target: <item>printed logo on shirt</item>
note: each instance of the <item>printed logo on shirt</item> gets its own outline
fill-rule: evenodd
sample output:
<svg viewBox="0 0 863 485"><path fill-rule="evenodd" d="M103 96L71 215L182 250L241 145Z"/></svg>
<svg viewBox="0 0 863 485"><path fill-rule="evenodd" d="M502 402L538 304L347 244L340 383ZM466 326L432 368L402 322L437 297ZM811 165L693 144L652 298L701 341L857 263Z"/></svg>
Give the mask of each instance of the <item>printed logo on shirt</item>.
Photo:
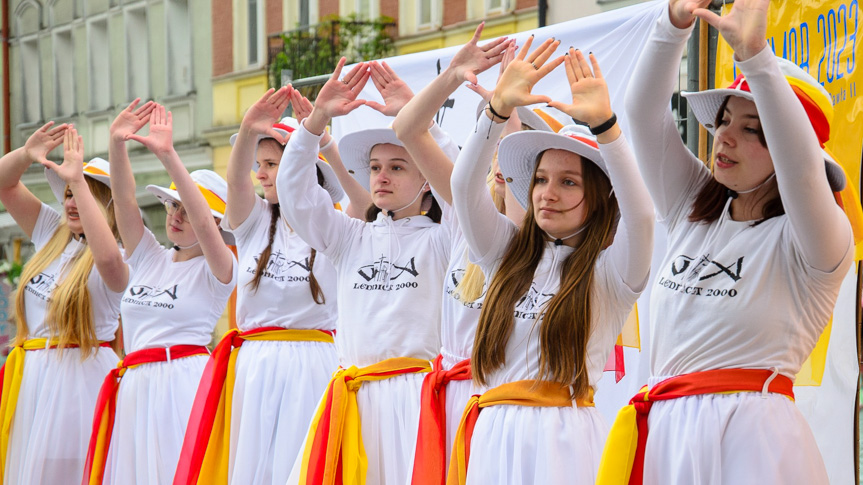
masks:
<svg viewBox="0 0 863 485"><path fill-rule="evenodd" d="M309 256L299 261L293 260L289 260L280 249L270 254L267 264L262 273L262 277L270 278L279 282L308 282L310 278L311 266ZM255 274L260 257L260 255L254 257L255 266L247 267L246 272L250 274ZM289 272L299 273L301 274L285 274Z"/></svg>
<svg viewBox="0 0 863 485"><path fill-rule="evenodd" d="M44 301L49 301L51 293L52 293L56 285L56 280L54 275L43 272L31 278L25 287L26 291L32 295Z"/></svg>
<svg viewBox="0 0 863 485"><path fill-rule="evenodd" d="M669 269L672 277L660 277L657 284L672 291L694 296L726 297L736 297L738 293L736 289L726 289L708 288L704 286L698 286L698 282L718 283L731 281L732 285L742 279L744 256L739 257L736 261L721 262L710 258L709 253L696 258L681 254L672 261Z"/></svg>
<svg viewBox="0 0 863 485"><path fill-rule="evenodd" d="M535 320L542 312L547 303L554 297L555 293L543 293L537 289L535 282L532 282L529 290L522 298L517 301L514 313L515 318Z"/></svg>
<svg viewBox="0 0 863 485"><path fill-rule="evenodd" d="M126 303L141 306L172 309L174 308L173 302L178 299L178 285L163 288L145 285L137 285L131 286L122 301Z"/></svg>
<svg viewBox="0 0 863 485"><path fill-rule="evenodd" d="M465 307L473 309L482 309L482 302L487 290L487 282L484 282L480 296L475 301L464 301L458 294L457 290L466 273L466 269L462 268L453 269L447 276L445 291L448 295L457 301L461 302Z"/></svg>
<svg viewBox="0 0 863 485"><path fill-rule="evenodd" d="M358 267L357 273L368 283L355 283L352 289L367 290L392 291L407 288L417 288L418 284L415 280L419 273L416 267L415 260L415 256L404 262L395 262L391 264L389 260L383 254L375 262Z"/></svg>

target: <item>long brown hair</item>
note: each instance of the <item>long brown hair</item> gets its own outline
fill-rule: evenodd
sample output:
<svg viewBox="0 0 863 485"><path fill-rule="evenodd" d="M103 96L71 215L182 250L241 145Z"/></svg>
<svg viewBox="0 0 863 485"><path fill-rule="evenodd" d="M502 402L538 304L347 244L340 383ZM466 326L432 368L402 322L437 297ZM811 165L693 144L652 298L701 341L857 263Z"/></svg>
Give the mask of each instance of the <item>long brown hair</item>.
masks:
<svg viewBox="0 0 863 485"><path fill-rule="evenodd" d="M253 279L246 286L256 293L270 258L274 241L278 221L281 216L279 204L273 204L269 207L271 211L267 245L262 251L258 257L257 265ZM316 257L316 250L312 248L310 254L308 266L309 266L309 282L311 293L315 302L320 305L325 303L325 296L313 272L313 268ZM317 169L319 185L323 186L323 175L319 169Z"/></svg>
<svg viewBox="0 0 863 485"><path fill-rule="evenodd" d="M731 195L729 189L717 181L715 177L711 177L699 190L692 205L688 218L690 222L712 223L720 218L725 207L726 201ZM777 190L775 196L766 202L762 209L762 218L754 223L756 225L768 219L785 214L780 194ZM730 96L724 99L717 112L714 122L714 127L720 127ZM762 131L758 135L760 143L767 149L766 139ZM715 153L708 164L711 168L714 161ZM768 183L775 184L775 179ZM768 197L769 192L761 197Z"/></svg>
<svg viewBox="0 0 863 485"><path fill-rule="evenodd" d="M99 344L95 329L94 315L88 285L89 278L94 265L93 255L89 246L85 246L68 264L70 269L64 278L53 290L49 300L45 318L51 335L59 338L58 347L62 349L70 345L79 345L82 360L87 358ZM46 245L35 254L23 268L20 281L24 283L17 293L15 305L16 323L16 336L15 345L21 345L29 338L29 329L26 316L24 295L26 291L23 286L36 277L61 255L73 237L64 214L61 221ZM119 239L111 197L110 188L102 183L85 176L88 187L106 218L115 238Z"/></svg>
<svg viewBox="0 0 863 485"><path fill-rule="evenodd" d="M571 396L575 398L588 395L589 382L586 361L587 344L590 335L591 309L590 293L594 278L594 266L599 255L612 238L617 212L617 201L613 195L609 196L611 184L606 175L592 162L582 159L582 173L584 184L585 229L582 243L563 263L559 290L541 311L536 321L540 324L540 360L539 379L551 381L572 387ZM513 309L520 298L528 292L545 247L546 237L535 221L533 203L530 199L523 223L508 245L498 270L491 279L481 313L471 359L473 379L481 385L486 385L489 374L504 365L506 347L514 325ZM535 171L539 164L542 153L536 158ZM532 180L530 190L531 195L535 186Z"/></svg>

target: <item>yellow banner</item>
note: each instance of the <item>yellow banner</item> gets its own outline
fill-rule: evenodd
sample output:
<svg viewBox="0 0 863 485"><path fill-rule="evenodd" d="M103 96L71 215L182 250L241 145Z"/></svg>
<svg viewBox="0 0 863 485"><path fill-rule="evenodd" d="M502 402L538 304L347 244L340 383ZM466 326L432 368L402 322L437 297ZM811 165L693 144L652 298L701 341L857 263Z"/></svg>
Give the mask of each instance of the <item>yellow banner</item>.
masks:
<svg viewBox="0 0 863 485"><path fill-rule="evenodd" d="M857 67L863 60L863 32L860 25L863 21L860 0L772 0L768 16L768 41L776 55L794 62L820 82L832 96L835 114L831 127L831 136L826 148L836 156L848 174L850 184L857 190L860 186L860 168L863 148L863 98L859 91L863 86L863 70ZM732 60L732 51L721 35L717 51L715 87L724 87L732 82L737 73ZM731 9L731 3L723 7L723 15Z"/></svg>

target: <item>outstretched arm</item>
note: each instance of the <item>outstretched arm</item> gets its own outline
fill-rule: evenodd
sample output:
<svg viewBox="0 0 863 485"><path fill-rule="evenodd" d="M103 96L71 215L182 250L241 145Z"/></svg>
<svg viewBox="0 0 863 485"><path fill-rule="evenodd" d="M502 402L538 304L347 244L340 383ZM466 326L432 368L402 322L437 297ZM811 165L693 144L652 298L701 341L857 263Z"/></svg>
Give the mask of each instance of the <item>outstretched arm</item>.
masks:
<svg viewBox="0 0 863 485"><path fill-rule="evenodd" d="M346 215L333 210L329 196L323 188L316 185L315 166L321 137L331 117L345 115L365 103L357 97L370 76L365 63L359 63L342 80L338 80L346 59L342 57L331 77L322 88L318 96L313 110L291 137L283 155L277 178L277 187L283 213L291 226L307 244L334 260L338 258L340 245L345 242L345 232L351 224L363 224L358 221L349 219Z"/></svg>
<svg viewBox="0 0 863 485"><path fill-rule="evenodd" d="M30 136L24 146L8 153L0 159L0 200L5 208L28 237L32 236L42 205L41 201L27 189L21 181L21 177L33 162L42 162L47 161L47 154L62 143L68 125L62 124L56 127L52 121L44 125Z"/></svg>
<svg viewBox="0 0 863 485"><path fill-rule="evenodd" d="M512 223L497 211L492 201L487 195L485 180L505 120L492 114L487 107L477 124L476 129L463 148L453 172L452 183L453 204L463 233L473 256L478 264L484 265L500 255L508 241L507 228L513 228ZM534 85L563 62L563 56L549 60L559 42L548 39L528 56L526 55L532 42L532 36L514 60L509 65L499 80L490 105L499 116L508 117L517 107L542 102L547 103L551 101L547 96L535 95L530 92Z"/></svg>
<svg viewBox="0 0 863 485"><path fill-rule="evenodd" d="M128 282L129 271L102 210L90 191L83 172L83 162L84 150L83 141L76 129L71 128L65 131L64 142L64 160L61 166L45 159L40 162L45 167L55 171L60 178L68 185L74 197L79 217L98 272L109 289L116 293L124 291Z"/></svg>
<svg viewBox="0 0 863 485"><path fill-rule="evenodd" d="M606 163L621 217L612 245L608 248L611 262L616 268L623 282L634 291L642 290L647 280L652 256L653 232L655 223L653 207L649 195L635 163L634 156L619 126L616 122L611 128L597 136L600 151ZM549 104L575 119L584 121L590 126L599 126L613 117L607 85L594 54L589 55L590 64L581 51L570 48L564 63L568 81L571 87L572 102L568 104L555 101Z"/></svg>
<svg viewBox="0 0 863 485"><path fill-rule="evenodd" d="M658 216L663 220L674 213L688 208L689 201L687 197L700 187L699 180L706 180L710 175L706 167L683 143L670 108L670 99L679 82L679 65L694 19L690 11L697 5L707 5L711 0L670 0L668 14L663 14L655 26L638 60L626 93L625 102L625 113L630 129L628 134L643 177L654 202Z"/></svg>
<svg viewBox="0 0 863 485"><path fill-rule="evenodd" d="M449 205L453 202L450 183L453 167L453 162L438 145L429 130L435 114L448 97L465 81L475 84L477 80L476 75L500 62L507 48L511 43L504 38L497 39L482 46L477 46L484 24L482 22L477 28L472 39L455 55L449 66L416 96L409 100L399 112L393 124L393 128L411 156L433 188ZM399 91L398 87L402 85L407 89L406 85L386 63L379 65L373 62L372 79L389 105L387 93L391 91Z"/></svg>
<svg viewBox="0 0 863 485"><path fill-rule="evenodd" d="M270 89L248 110L244 116L228 162L227 172L228 194L226 213L229 227L233 229L242 224L248 217L254 206L256 196L250 175L254 162L259 137L263 135L271 137L284 144L286 140L273 129L273 124L278 122L291 100L292 86L285 86L276 91Z"/></svg>
<svg viewBox="0 0 863 485"><path fill-rule="evenodd" d="M203 252L211 272L221 282L227 284L233 280L233 254L224 243L209 206L174 149L172 141L172 114L159 105L151 113L149 134L145 137L129 134L128 139L134 140L146 146L162 163L176 187L188 215L190 223Z"/></svg>
<svg viewBox="0 0 863 485"><path fill-rule="evenodd" d="M365 220L365 212L372 203L370 194L363 186L350 175L343 163L335 139L330 133L325 131L320 142L320 151L333 169L340 184L349 198L349 204L345 211L346 214L355 219ZM313 107L310 101L295 89L292 93L291 101L297 121L302 125L303 120L311 114Z"/></svg>
<svg viewBox="0 0 863 485"><path fill-rule="evenodd" d="M117 225L127 258L133 254L144 232L144 227L136 197L136 185L126 146L126 141L129 136L136 133L147 123L156 104L150 101L137 108L140 99L136 99L116 117L110 128L109 158L112 196L114 204Z"/></svg>
<svg viewBox="0 0 863 485"><path fill-rule="evenodd" d="M824 160L817 137L806 112L781 72L766 39L767 13L770 0L737 0L727 16L721 17L705 9L694 10L694 14L715 26L733 49L740 68L746 77L754 97L762 128L773 163L780 192L784 196L782 201L803 256L807 263L816 269L825 272L833 272L847 255L852 237L851 230L845 215L835 202L825 174Z"/></svg>

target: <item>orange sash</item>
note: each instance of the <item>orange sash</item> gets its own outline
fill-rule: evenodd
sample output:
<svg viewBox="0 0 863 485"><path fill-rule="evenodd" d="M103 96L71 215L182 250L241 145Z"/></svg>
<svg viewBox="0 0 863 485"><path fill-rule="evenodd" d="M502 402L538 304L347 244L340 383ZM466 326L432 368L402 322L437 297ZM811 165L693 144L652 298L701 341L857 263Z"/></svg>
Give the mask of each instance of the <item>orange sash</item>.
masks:
<svg viewBox="0 0 863 485"><path fill-rule="evenodd" d="M114 424L117 396L121 379L126 370L143 364L169 361L175 359L199 355L206 355L210 352L205 346L187 345L179 345L168 348L151 348L138 350L127 355L106 377L100 390L95 409L90 441L84 470L83 485L93 485L102 483Z"/></svg>
<svg viewBox="0 0 863 485"><path fill-rule="evenodd" d="M599 470L597 485L642 485L644 466L644 456L648 431L648 414L654 402L696 395L725 393L756 392L767 392L783 394L793 400L793 383L788 377L776 374L770 370L740 369L719 369L682 375L665 380L648 390L647 385L619 412L607 439Z"/></svg>
<svg viewBox="0 0 863 485"><path fill-rule="evenodd" d="M416 449L412 478L412 485L444 485L446 481L446 432L447 428L446 405L446 386L450 381L471 379L470 359L462 360L448 370L442 370L442 356L440 355L434 360L433 369L424 379L421 394L421 407Z"/></svg>
<svg viewBox="0 0 863 485"><path fill-rule="evenodd" d="M473 431L481 409L486 407L504 404L537 407L572 407L572 401L569 387L548 381L524 380L504 384L491 389L480 395L473 396L469 401L463 414L453 446L447 480L447 485L465 485ZM594 407L592 390L587 398L576 398L577 407Z"/></svg>
<svg viewBox="0 0 863 485"><path fill-rule="evenodd" d="M335 373L313 419L303 452L301 473L299 481L300 485L364 485L368 463L363 445L360 419L357 401L357 393L363 382L389 379L402 374L429 372L431 367L428 361L414 358L402 357L389 359L361 368L354 366L347 369L341 369Z"/></svg>
<svg viewBox="0 0 863 485"><path fill-rule="evenodd" d="M246 340L267 341L312 341L332 344L334 340L331 331L307 329L287 329L279 327L263 327L244 332L234 329L227 332L215 348L207 363L195 397L173 483L177 485L208 484L220 484L227 483L230 435L231 406L233 395L234 369L239 349Z"/></svg>

